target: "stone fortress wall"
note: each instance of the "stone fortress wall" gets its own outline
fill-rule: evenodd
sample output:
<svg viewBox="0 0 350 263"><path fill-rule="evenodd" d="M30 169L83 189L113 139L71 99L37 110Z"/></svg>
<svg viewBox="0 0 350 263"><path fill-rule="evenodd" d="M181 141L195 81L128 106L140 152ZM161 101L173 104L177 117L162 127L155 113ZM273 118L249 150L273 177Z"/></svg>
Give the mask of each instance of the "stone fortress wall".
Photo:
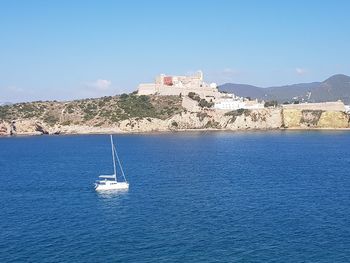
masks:
<svg viewBox="0 0 350 263"><path fill-rule="evenodd" d="M341 101L336 101L334 102L328 102L312 103L292 104L282 105L283 109L288 110L314 110L333 111L342 111L342 112L346 111L346 109L344 103Z"/></svg>
<svg viewBox="0 0 350 263"><path fill-rule="evenodd" d="M284 126L286 128L348 128L350 119L348 114L346 112L346 107L342 101L337 101L335 102L306 103L298 104L282 105L282 114Z"/></svg>

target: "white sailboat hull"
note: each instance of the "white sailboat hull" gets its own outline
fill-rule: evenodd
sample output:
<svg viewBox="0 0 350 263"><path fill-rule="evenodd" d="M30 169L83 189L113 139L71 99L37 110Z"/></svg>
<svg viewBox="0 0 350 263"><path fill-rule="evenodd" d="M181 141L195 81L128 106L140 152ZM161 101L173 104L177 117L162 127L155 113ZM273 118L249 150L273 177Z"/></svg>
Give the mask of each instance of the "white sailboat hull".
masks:
<svg viewBox="0 0 350 263"><path fill-rule="evenodd" d="M95 184L95 190L97 191L114 190L126 190L129 188L129 184L126 182L107 181L106 181L102 181L100 182Z"/></svg>
<svg viewBox="0 0 350 263"><path fill-rule="evenodd" d="M113 140L112 135L110 135L111 145L113 164L113 169L114 173L111 175L100 175L99 178L100 180L96 181L95 185L95 189L96 191L115 190L126 190L130 187L125 177L119 158L117 152L113 143ZM116 160L114 159L117 159L121 172L121 174L124 179L124 181L118 182L117 179Z"/></svg>

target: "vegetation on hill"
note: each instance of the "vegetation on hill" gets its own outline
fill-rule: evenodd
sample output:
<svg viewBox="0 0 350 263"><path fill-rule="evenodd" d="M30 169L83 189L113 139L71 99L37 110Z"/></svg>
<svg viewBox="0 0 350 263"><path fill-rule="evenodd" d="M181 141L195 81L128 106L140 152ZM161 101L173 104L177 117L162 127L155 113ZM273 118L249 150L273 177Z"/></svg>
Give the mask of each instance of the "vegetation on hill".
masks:
<svg viewBox="0 0 350 263"><path fill-rule="evenodd" d="M249 116L251 114L251 110L247 109L240 109L231 111L225 113L225 116L231 116L230 121L232 123L236 121L234 120L236 120L238 116L240 116L244 114L244 116Z"/></svg>
<svg viewBox="0 0 350 263"><path fill-rule="evenodd" d="M202 108L210 108L214 106L214 104L211 100L209 103L206 99L201 99L201 97L197 94L194 92L189 92L187 96L193 100L197 101L199 106Z"/></svg>
<svg viewBox="0 0 350 263"><path fill-rule="evenodd" d="M10 121L20 119L35 119L46 123L52 126L56 124L65 125L73 125L71 124L101 126L115 123L132 118L153 118L166 119L182 111L181 100L178 96L138 96L134 94L123 94L119 96L111 96L93 99L84 99L67 102L47 101L41 101L26 103L19 103L10 105L0 106L0 121Z"/></svg>

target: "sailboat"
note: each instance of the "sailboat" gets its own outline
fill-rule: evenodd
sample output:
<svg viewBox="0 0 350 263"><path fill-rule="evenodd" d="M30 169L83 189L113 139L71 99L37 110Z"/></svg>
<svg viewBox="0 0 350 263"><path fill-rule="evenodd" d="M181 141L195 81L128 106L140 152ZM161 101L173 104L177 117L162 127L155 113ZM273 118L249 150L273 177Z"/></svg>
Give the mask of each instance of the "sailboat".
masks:
<svg viewBox="0 0 350 263"><path fill-rule="evenodd" d="M125 190L129 188L129 185L126 179L115 147L113 141L112 135L110 135L111 146L112 152L113 165L114 171L113 175L101 175L99 176L99 180L96 181L95 185L95 189L96 191L105 190ZM117 181L117 176L116 161L116 159L120 168L121 174L124 180L125 181Z"/></svg>

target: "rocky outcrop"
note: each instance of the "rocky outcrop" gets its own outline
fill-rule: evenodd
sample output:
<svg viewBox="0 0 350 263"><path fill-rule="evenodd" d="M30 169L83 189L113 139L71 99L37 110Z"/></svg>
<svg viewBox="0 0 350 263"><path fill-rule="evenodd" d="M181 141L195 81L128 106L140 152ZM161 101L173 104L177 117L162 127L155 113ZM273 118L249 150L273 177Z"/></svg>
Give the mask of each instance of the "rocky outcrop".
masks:
<svg viewBox="0 0 350 263"><path fill-rule="evenodd" d="M210 109L202 109L195 111L189 111L185 110L166 119L146 117L130 118L112 123L99 123L98 125L80 124L69 124L69 125L57 123L55 124L34 118L20 119L13 121L4 121L0 122L0 135L31 135L54 134L87 134L110 133L139 133L204 129L208 130L212 129L229 130L247 130L251 129L264 130L286 128L310 129L315 128L349 128L349 115L343 112L337 111L307 110L292 109L272 108L263 108L265 109L247 110L239 110L227 112Z"/></svg>
<svg viewBox="0 0 350 263"><path fill-rule="evenodd" d="M282 124L281 111L280 109L270 109L248 110L241 112L224 113L206 109L199 112L183 112L172 117L166 120L155 119L151 118L143 119L133 119L121 122L119 127L121 132L139 132L162 131L190 130L201 129L218 129L229 130L252 129L276 129L280 128Z"/></svg>
<svg viewBox="0 0 350 263"><path fill-rule="evenodd" d="M317 127L322 128L348 128L349 126L349 115L343 112L323 112L319 119Z"/></svg>
<svg viewBox="0 0 350 263"><path fill-rule="evenodd" d="M5 122L0 122L0 136L5 136L10 135L10 132L11 128L9 124Z"/></svg>
<svg viewBox="0 0 350 263"><path fill-rule="evenodd" d="M283 109L282 113L283 123L283 127L286 128L293 128L300 127L300 121L302 117L302 113L300 110L288 109Z"/></svg>
<svg viewBox="0 0 350 263"><path fill-rule="evenodd" d="M39 122L35 122L35 131L40 133L43 134L49 134L49 131L45 128L43 124Z"/></svg>
<svg viewBox="0 0 350 263"><path fill-rule="evenodd" d="M243 110L240 115L232 115L229 119L227 123L226 128L231 130L240 129L277 129L282 127L282 115L281 109L275 108L270 109L248 110Z"/></svg>
<svg viewBox="0 0 350 263"><path fill-rule="evenodd" d="M335 111L313 110L309 110L287 109L283 109L282 115L283 117L283 126L286 128L300 128L304 129L315 128L327 128L331 129L340 128L349 128L349 115L342 111Z"/></svg>

